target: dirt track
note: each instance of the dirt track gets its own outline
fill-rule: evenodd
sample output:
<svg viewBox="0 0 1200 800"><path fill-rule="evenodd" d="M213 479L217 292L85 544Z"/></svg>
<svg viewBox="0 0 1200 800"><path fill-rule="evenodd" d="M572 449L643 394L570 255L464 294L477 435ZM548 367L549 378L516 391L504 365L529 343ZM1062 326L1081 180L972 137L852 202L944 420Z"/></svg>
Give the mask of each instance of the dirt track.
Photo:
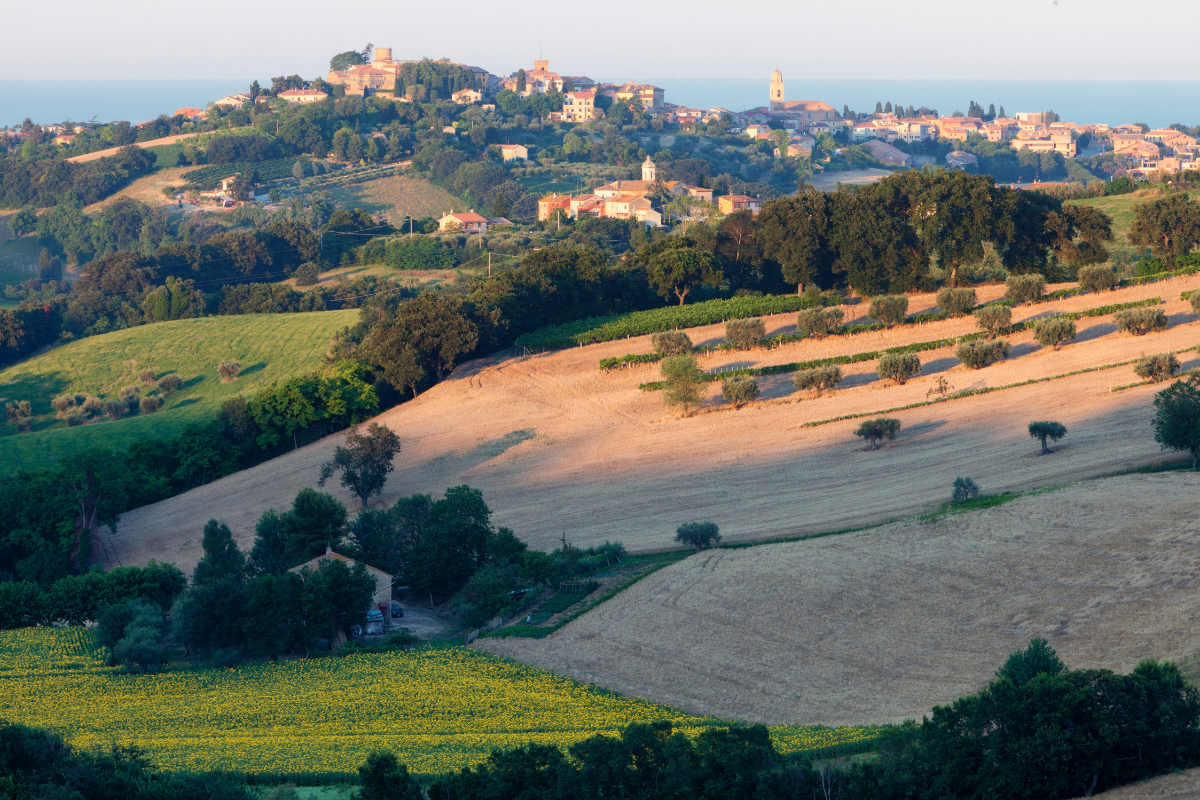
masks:
<svg viewBox="0 0 1200 800"><path fill-rule="evenodd" d="M1200 650L1200 580L1200 525L1194 473L1180 472L1110 478L1020 498L995 508L952 515L934 522L906 521L858 533L743 549L707 551L655 573L547 639L486 639L483 647L559 673L697 713L769 723L870 724L916 718L984 686L1008 655L1035 637L1047 637L1069 667L1129 670L1146 657L1181 659Z"/></svg>
<svg viewBox="0 0 1200 800"><path fill-rule="evenodd" d="M1200 279L1189 278L1016 309L1014 319L1161 295L1172 324L1168 331L1139 338L1117 334L1110 316L1081 320L1078 341L1052 353L1032 343L1029 333L1014 335L1011 360L980 371L965 370L947 349L921 353L925 374L898 388L876 381L871 362L847 368L847 387L815 400L798 397L786 376L762 380L764 402L738 411L725 410L716 398L692 418L680 419L662 409L660 394L640 392L637 384L658 378L655 365L603 374L596 367L600 357L650 351L648 336L532 357L482 360L465 365L432 390L379 416L401 436L404 448L382 500L467 483L483 490L497 524L511 527L535 548L553 549L562 533L579 546L617 539L634 551L671 546L675 527L690 519L714 519L728 540L749 540L867 525L916 514L946 499L956 476L972 476L987 493L1051 485L1163 460L1150 432L1152 385L1110 393L1110 387L1135 381L1131 366L1107 370L893 414L904 423L899 439L872 453L853 434L854 420L802 429L802 423L921 402L939 374L959 390L1053 375L1200 344L1200 326L1178 292L1200 286ZM152 558L176 562L188 571L198 558L201 529L210 516L226 521L248 550L255 521L267 508L285 509L300 488L315 484L320 466L343 438L334 436L263 465L122 517L119 534L105 539L110 563L140 564ZM953 336L974 330L968 318L704 359L704 368L797 361ZM1058 419L1071 431L1054 457L1040 457L1025 428L1032 419ZM719 325L691 331L696 343L719 341L723 328ZM791 314L768 318L768 334L787 330L796 323ZM929 295L912 298L910 313L933 306ZM1182 355L1183 366L1200 366L1196 352ZM1000 295L1002 286L980 290L980 300ZM848 307L848 323L863 306Z"/></svg>

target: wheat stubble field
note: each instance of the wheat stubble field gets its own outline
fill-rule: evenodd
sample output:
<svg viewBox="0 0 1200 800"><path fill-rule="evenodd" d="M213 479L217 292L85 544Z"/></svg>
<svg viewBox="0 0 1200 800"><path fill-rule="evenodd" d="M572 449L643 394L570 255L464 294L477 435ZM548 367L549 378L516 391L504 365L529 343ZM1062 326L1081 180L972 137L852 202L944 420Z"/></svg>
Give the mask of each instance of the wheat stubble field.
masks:
<svg viewBox="0 0 1200 800"><path fill-rule="evenodd" d="M1200 650L1200 506L1191 472L1112 477L1027 495L993 508L952 514L930 522L910 520L859 532L802 541L704 552L656 572L546 639L484 639L482 647L555 672L698 713L770 723L868 724L915 718L984 686L1008 655L1035 637L1047 637L1069 667L1129 670L1145 657L1184 659Z"/></svg>
<svg viewBox="0 0 1200 800"><path fill-rule="evenodd" d="M551 550L563 534L580 546L616 539L635 552L671 546L675 528L686 520L712 518L730 541L756 540L874 524L921 513L946 499L955 476L972 476L987 493L1035 488L1158 462L1165 458L1151 436L1153 386L1110 392L1111 387L1137 381L1128 365L892 414L904 423L899 439L872 453L853 434L856 420L803 428L805 423L921 402L940 375L959 390L1051 376L1200 344L1200 326L1179 291L1200 287L1200 278L1191 277L1014 309L1014 320L1162 296L1171 326L1166 332L1139 337L1116 333L1111 315L1080 320L1079 340L1055 352L1037 346L1029 332L1013 335L1011 359L978 372L963 368L949 348L921 353L923 375L899 387L877 380L872 361L846 367L847 387L813 400L795 393L788 375L762 379L763 402L732 412L719 401L719 384L710 385L707 406L685 420L663 408L660 394L639 391L638 384L658 378L657 365L601 373L599 358L651 350L648 336L529 357L486 359L465 364L439 386L377 418L398 432L404 447L380 502L466 483L483 491L497 524L511 527L533 547ZM230 525L245 550L252 545L255 521L269 508L284 509L301 488L312 485L342 437L333 436L293 453L180 496L123 515L118 535L104 537L110 564L139 564L155 557L189 570L199 557L202 522L215 515ZM969 318L737 353L727 351L701 360L705 369L793 362L961 335L975 330ZM1040 457L1025 428L1034 418L1059 420L1071 431L1053 457ZM724 327L716 325L689 331L695 343L719 342ZM793 330L794 314L767 318L767 334ZM932 295L911 299L910 314L933 307ZM862 319L864 305L847 306L847 323ZM1003 286L980 288L980 301L1000 296ZM1184 367L1200 366L1200 353L1181 353ZM357 505L339 486L331 488L353 508Z"/></svg>

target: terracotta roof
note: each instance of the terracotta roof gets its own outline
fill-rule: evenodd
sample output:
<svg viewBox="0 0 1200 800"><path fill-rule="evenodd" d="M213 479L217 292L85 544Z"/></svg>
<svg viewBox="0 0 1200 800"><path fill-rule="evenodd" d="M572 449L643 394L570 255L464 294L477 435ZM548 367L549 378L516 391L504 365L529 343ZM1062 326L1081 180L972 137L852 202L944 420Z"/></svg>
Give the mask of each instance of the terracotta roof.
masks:
<svg viewBox="0 0 1200 800"><path fill-rule="evenodd" d="M487 219L473 212L455 212L447 215L461 222L465 223L472 222L476 223L481 222L487 222Z"/></svg>
<svg viewBox="0 0 1200 800"><path fill-rule="evenodd" d="M335 552L329 552L314 558L295 567L291 568L290 572L297 572L307 568L314 568L318 567L320 563L330 560L336 560L344 562L349 566L359 563L354 560ZM379 573L386 576L391 577L389 573L364 563L364 567L369 571Z"/></svg>

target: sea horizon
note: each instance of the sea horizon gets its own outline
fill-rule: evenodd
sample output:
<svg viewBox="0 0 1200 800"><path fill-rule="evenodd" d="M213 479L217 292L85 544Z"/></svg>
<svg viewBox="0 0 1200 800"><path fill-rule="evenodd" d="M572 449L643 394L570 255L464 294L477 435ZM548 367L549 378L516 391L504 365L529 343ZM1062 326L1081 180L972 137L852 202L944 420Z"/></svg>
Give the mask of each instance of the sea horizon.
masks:
<svg viewBox="0 0 1200 800"><path fill-rule="evenodd" d="M959 110L965 114L972 99L986 108L992 104L1010 114L1020 111L1055 111L1064 120L1083 124L1144 122L1156 128L1175 123L1200 124L1200 80L1122 80L825 79L784 76L786 95L789 100L821 100L841 112L845 106L858 113L873 113L876 102L929 107L947 115ZM0 127L18 126L27 117L40 124L128 120L135 125L182 107L204 107L208 102L249 87L245 78L224 79L47 80L0 80ZM664 88L666 102L705 109L719 107L739 111L767 104L769 75L760 79L646 78L641 80Z"/></svg>

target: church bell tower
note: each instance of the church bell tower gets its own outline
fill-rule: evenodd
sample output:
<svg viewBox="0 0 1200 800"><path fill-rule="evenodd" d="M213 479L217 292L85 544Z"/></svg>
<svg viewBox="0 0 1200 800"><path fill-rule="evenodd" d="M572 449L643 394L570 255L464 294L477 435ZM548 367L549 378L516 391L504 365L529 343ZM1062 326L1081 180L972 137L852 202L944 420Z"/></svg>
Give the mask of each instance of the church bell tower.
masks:
<svg viewBox="0 0 1200 800"><path fill-rule="evenodd" d="M772 73L770 87L770 100L769 107L772 112L784 110L785 102L784 82L780 71L777 69Z"/></svg>
<svg viewBox="0 0 1200 800"><path fill-rule="evenodd" d="M642 179L644 182L651 183L656 180L656 166L649 156L642 164Z"/></svg>

